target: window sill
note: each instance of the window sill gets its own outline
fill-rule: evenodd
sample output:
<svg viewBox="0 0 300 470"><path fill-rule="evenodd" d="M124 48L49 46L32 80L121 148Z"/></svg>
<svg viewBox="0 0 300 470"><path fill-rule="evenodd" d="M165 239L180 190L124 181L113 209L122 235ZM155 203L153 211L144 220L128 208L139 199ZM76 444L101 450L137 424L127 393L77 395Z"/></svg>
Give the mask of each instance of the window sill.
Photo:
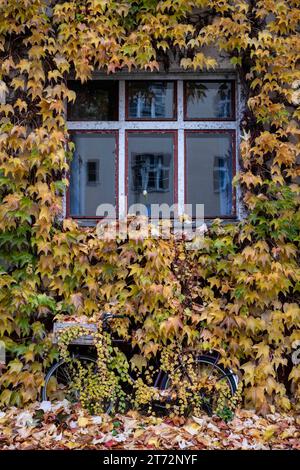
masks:
<svg viewBox="0 0 300 470"><path fill-rule="evenodd" d="M234 224L238 224L241 220L236 216L231 216L233 217L221 218L223 217L208 218L204 218L203 224L204 223L208 226L212 225L212 224L215 220L219 219L221 220L223 225ZM76 221L80 227L86 228L87 227L91 228L96 226L100 221L105 219L87 218L83 218L85 219L73 217L70 216L70 218ZM192 222L194 228L196 225L195 221Z"/></svg>

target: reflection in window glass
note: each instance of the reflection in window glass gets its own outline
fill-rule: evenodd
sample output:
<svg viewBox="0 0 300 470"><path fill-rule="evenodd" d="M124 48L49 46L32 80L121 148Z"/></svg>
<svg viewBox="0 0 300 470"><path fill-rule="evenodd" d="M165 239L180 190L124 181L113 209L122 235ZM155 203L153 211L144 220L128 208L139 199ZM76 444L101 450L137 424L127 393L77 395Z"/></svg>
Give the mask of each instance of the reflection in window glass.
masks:
<svg viewBox="0 0 300 470"><path fill-rule="evenodd" d="M130 119L172 119L174 116L174 82L160 81L133 81L127 82L128 104L127 117Z"/></svg>
<svg viewBox="0 0 300 470"><path fill-rule="evenodd" d="M186 105L186 119L226 119L233 118L234 111L232 106L233 92L233 82L231 81L216 82L210 81L203 82L197 81L185 81Z"/></svg>
<svg viewBox="0 0 300 470"><path fill-rule="evenodd" d="M116 189L115 186L116 164L115 151L116 153L116 135L107 133L103 134L98 134L75 133L72 138L75 145L75 150L71 164L70 189L70 214L76 216L95 216L98 205L103 204L111 204L115 206Z"/></svg>
<svg viewBox="0 0 300 470"><path fill-rule="evenodd" d="M76 92L76 98L75 103L68 104L68 120L80 120L85 121L92 120L96 121L107 120L118 120L118 81L104 81L100 80L96 81L92 80L84 84L76 81L69 81L68 85L70 89Z"/></svg>
<svg viewBox="0 0 300 470"><path fill-rule="evenodd" d="M99 160L88 160L87 163L87 181L89 184L93 184L98 182L99 166Z"/></svg>
<svg viewBox="0 0 300 470"><path fill-rule="evenodd" d="M174 163L173 144L173 135L169 133L162 134L161 133L130 133L128 137L128 173L129 177L128 182L128 208L133 204L142 204L146 206L149 216L151 204L167 204L171 206L174 202L173 195L173 167Z"/></svg>
<svg viewBox="0 0 300 470"><path fill-rule="evenodd" d="M214 133L186 132L186 171L187 203L193 205L193 214L195 214L195 204L204 204L204 213L205 217L227 216L232 215L232 136L228 133Z"/></svg>

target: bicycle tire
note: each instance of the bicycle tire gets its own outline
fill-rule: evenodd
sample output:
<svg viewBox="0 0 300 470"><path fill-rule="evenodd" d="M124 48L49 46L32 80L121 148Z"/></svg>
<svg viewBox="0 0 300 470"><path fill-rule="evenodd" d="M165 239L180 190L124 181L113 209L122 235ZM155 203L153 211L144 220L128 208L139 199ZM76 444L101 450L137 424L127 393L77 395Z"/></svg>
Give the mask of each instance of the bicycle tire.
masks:
<svg viewBox="0 0 300 470"><path fill-rule="evenodd" d="M197 364L206 364L210 365L220 373L220 380L225 379L229 385L231 396L233 396L237 390L238 383L237 379L235 375L229 368L225 368L220 364L218 364L216 357L205 355L199 355L196 359ZM167 373L162 382L161 387L162 390L167 390L170 382L170 378ZM175 372L182 368L184 366L180 365L175 369ZM211 409L211 413L209 412L207 414L213 414Z"/></svg>
<svg viewBox="0 0 300 470"><path fill-rule="evenodd" d="M45 381L41 394L42 401L51 401L50 397L48 396L47 389L50 380L58 370L60 368L65 365L67 365L67 362L63 359L54 364L48 371L45 377ZM96 366L97 362L97 361L95 357L84 355L79 355L81 354L74 356L74 359L77 359L83 362L83 361L90 362L94 363ZM113 406L113 402L111 401L106 410L106 414L110 412Z"/></svg>

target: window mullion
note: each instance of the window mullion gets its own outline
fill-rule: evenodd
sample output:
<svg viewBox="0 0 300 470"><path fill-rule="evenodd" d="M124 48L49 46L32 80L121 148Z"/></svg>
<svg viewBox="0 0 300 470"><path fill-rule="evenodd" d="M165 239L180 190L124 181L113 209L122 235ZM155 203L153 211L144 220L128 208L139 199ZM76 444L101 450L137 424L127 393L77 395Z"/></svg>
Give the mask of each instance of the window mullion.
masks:
<svg viewBox="0 0 300 470"><path fill-rule="evenodd" d="M126 217L126 212L127 210L125 196L125 180L127 172L126 171L126 162L125 151L126 141L125 137L126 117L126 106L125 85L125 81L120 79L119 84L119 143L118 148L119 156L118 163L119 161L118 170L118 206L119 218L122 219Z"/></svg>
<svg viewBox="0 0 300 470"><path fill-rule="evenodd" d="M177 101L178 137L178 150L177 148L178 153L177 157L178 165L178 179L177 183L178 193L178 211L180 216L184 213L185 193L185 156L184 133L184 103L183 84L183 80L178 80L177 85Z"/></svg>

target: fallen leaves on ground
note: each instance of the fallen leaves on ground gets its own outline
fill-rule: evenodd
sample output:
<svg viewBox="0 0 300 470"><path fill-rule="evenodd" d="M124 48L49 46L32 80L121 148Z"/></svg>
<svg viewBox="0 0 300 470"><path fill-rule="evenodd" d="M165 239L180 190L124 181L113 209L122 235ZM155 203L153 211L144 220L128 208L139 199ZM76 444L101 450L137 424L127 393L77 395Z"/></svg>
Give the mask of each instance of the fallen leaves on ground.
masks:
<svg viewBox="0 0 300 470"><path fill-rule="evenodd" d="M300 449L300 415L283 415L276 413L262 417L249 410L239 410L231 422L227 423L216 417L200 416L187 419L181 418L170 418L146 417L132 411L124 415L109 416L104 414L100 416L91 416L78 405L72 405L65 400L54 404L49 402L35 403L22 410L13 407L6 410L0 411L0 449L7 449L149 449L242 449L246 450L257 449Z"/></svg>

